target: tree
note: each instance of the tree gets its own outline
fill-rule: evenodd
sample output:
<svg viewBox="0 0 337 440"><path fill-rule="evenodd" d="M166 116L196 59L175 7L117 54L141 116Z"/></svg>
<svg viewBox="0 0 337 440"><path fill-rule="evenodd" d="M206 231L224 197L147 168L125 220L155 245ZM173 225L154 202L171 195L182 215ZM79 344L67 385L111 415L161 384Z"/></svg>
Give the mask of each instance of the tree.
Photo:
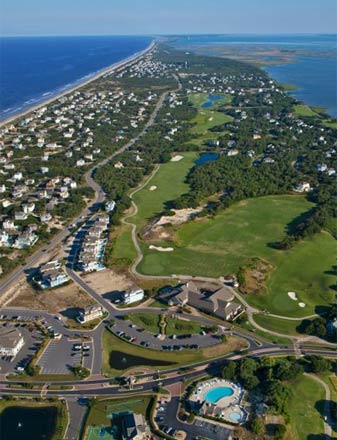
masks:
<svg viewBox="0 0 337 440"><path fill-rule="evenodd" d="M320 356L316 355L311 355L306 357L306 359L309 363L312 372L317 373L325 372L331 370L331 361Z"/></svg>
<svg viewBox="0 0 337 440"><path fill-rule="evenodd" d="M262 438L265 434L266 431L264 422L262 418L263 417L254 417L250 424L250 428L253 433L259 437L257 438Z"/></svg>
<svg viewBox="0 0 337 440"><path fill-rule="evenodd" d="M228 362L224 367L222 372L223 378L230 380L235 381L237 376L236 375L236 362Z"/></svg>

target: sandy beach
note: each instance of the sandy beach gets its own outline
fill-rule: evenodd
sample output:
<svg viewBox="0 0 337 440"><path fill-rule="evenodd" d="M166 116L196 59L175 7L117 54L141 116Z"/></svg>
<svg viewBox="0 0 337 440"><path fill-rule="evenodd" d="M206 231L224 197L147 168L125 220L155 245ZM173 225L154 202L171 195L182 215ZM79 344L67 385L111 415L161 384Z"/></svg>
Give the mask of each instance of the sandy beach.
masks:
<svg viewBox="0 0 337 440"><path fill-rule="evenodd" d="M149 46L142 51L138 52L131 56L121 61L115 63L101 70L88 79L86 79L71 87L51 97L44 100L35 105L24 110L1 121L0 122L0 128L7 124L16 120L28 114L57 100L62 97L67 95L77 90L82 87L87 85L105 75L113 72L135 61L149 52L155 47L156 42L152 41Z"/></svg>

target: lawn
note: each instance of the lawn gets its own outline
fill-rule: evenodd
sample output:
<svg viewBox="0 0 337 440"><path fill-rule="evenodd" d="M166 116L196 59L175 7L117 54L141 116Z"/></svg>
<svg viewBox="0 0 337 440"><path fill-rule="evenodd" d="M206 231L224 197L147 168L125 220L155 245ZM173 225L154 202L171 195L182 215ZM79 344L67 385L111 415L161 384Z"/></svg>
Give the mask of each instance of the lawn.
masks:
<svg viewBox="0 0 337 440"><path fill-rule="evenodd" d="M176 335L197 334L201 332L203 326L201 326L198 322L194 321L187 321L175 318L165 316L166 327L165 328L165 333L167 336ZM128 317L132 323L154 334L161 332L160 321L160 317L158 314L144 313L131 313Z"/></svg>
<svg viewBox="0 0 337 440"><path fill-rule="evenodd" d="M144 313L138 313L132 312L128 317L131 321L134 324L141 328L154 334L159 333L160 331L159 323L160 321L160 317L158 314Z"/></svg>
<svg viewBox="0 0 337 440"><path fill-rule="evenodd" d="M110 424L109 416L114 412L116 413L124 411L131 411L138 414L140 413L145 416L149 405L151 400L151 396L137 396L126 399L127 398L119 399L115 399L99 400L93 404L93 405L90 409L86 423L87 426L108 425Z"/></svg>
<svg viewBox="0 0 337 440"><path fill-rule="evenodd" d="M290 425L294 440L306 440L317 435L324 433L323 421L319 412L315 406L321 400L325 399L325 393L323 387L313 379L309 377L303 376L293 384L291 386L292 395L289 401L289 405Z"/></svg>
<svg viewBox="0 0 337 440"><path fill-rule="evenodd" d="M167 325L166 326L165 332L167 336L175 335L180 336L178 335L194 334L198 334L202 331L203 327L202 325L195 321L187 321L179 319L173 318L166 318Z"/></svg>
<svg viewBox="0 0 337 440"><path fill-rule="evenodd" d="M140 396L129 397L128 399L106 399L95 402L90 409L83 432L87 435L82 437L91 440L98 440L101 438L108 440L119 438L118 432L120 428L117 428L117 432L112 433L111 428L111 420L112 414L117 414L123 412L132 412L136 414L142 414L145 419L148 413L152 398L152 396L148 395ZM100 428L107 428L103 435ZM118 420L116 425L119 426Z"/></svg>
<svg viewBox="0 0 337 440"><path fill-rule="evenodd" d="M302 116L306 116L313 117L318 116L317 113L312 110L309 106L301 104L299 104L294 106L294 111L295 115Z"/></svg>
<svg viewBox="0 0 337 440"><path fill-rule="evenodd" d="M209 129L222 124L232 121L232 117L220 112L214 111L207 109L201 109L198 114L191 122L196 124L191 131L194 134L199 134L201 135L208 131Z"/></svg>
<svg viewBox="0 0 337 440"><path fill-rule="evenodd" d="M254 317L255 322L265 329L287 335L293 335L298 336L299 334L295 328L301 323L301 320L295 321L285 319L275 318L267 315L259 314L255 314Z"/></svg>
<svg viewBox="0 0 337 440"><path fill-rule="evenodd" d="M188 171L194 166L194 162L199 157L197 152L180 152L176 154L184 157L181 160L176 162L171 161L161 165L158 171L142 190L134 194L133 199L138 207L138 211L137 215L131 218L132 223L136 224L139 229L143 226L156 214L162 212L165 208L165 203L176 198L182 194L188 191L188 185L184 182ZM155 190L150 191L151 187L156 187Z"/></svg>
<svg viewBox="0 0 337 440"><path fill-rule="evenodd" d="M117 370L110 367L109 362L109 356L111 351L118 351L135 356L139 356L148 360L153 361L153 367L156 371L170 368L182 365L192 364L206 359L210 359L218 357L234 351L247 348L245 340L235 337L229 337L226 342L200 350L185 350L178 352L170 352L167 356L167 360L173 363L171 366L160 366L156 365L156 361L163 358L162 353L157 350L149 349L141 347L123 340L117 337L107 330L105 330L102 337L103 349L103 365L102 370L107 376L114 377L122 375L124 370ZM137 368L143 366L137 364Z"/></svg>
<svg viewBox="0 0 337 440"><path fill-rule="evenodd" d="M161 242L155 244L174 247L174 251L163 253L149 249L147 244L142 244L144 258L137 268L141 273L155 275L184 274L217 277L227 273L235 273L253 257L258 257L269 262L274 268L269 275L264 294L247 296L247 300L275 314L294 316L303 316L313 313L316 305L326 305L334 298L330 286L334 284L334 277L330 272L336 261L336 241L330 234L323 232L310 239L297 243L290 251L278 251L270 245L282 239L288 224L305 212L312 206L303 196L286 196L273 196L251 199L240 202L219 214L215 218L193 221L176 228L175 243ZM295 291L299 299L297 303L287 296L287 291ZM307 306L300 309L298 302L304 302Z"/></svg>
<svg viewBox="0 0 337 440"><path fill-rule="evenodd" d="M197 139L190 142L191 143L195 143L201 136L201 142L207 138L215 139L214 134L208 131L209 129L222 124L232 121L232 117L225 114L216 110L221 106L231 103L232 99L231 96L223 96L223 99L215 101L213 101L213 105L211 107L203 108L202 105L208 101L208 94L204 93L196 93L189 95L189 99L192 104L198 109L198 114L191 122L196 124L191 131L194 134L198 135Z"/></svg>
<svg viewBox="0 0 337 440"><path fill-rule="evenodd" d="M177 162L169 162L162 165L154 176L141 191L134 194L133 199L138 207L138 213L130 218L130 222L135 223L139 231L155 214L165 210L165 202L172 200L176 198L189 189L185 182L185 178L189 170L193 165L198 156L197 152L176 153L184 158ZM128 266L136 257L136 251L132 242L131 235L131 227L124 225L114 232L111 245L107 251L107 259L109 265L121 263L119 265ZM156 187L155 191L150 191L150 187ZM172 185L172 176L174 176L174 185Z"/></svg>
<svg viewBox="0 0 337 440"><path fill-rule="evenodd" d="M137 254L131 239L131 227L127 225L123 225L115 232L112 238L111 244L107 250L106 254L107 264L108 266L117 265L129 265L136 258Z"/></svg>

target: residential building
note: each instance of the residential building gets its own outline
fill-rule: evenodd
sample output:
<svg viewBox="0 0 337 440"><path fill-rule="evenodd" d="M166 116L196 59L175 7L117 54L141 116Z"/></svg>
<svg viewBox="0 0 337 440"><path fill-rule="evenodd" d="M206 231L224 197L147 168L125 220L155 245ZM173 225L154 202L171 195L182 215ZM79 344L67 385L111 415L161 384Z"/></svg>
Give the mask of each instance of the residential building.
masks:
<svg viewBox="0 0 337 440"><path fill-rule="evenodd" d="M54 260L56 261L51 261L47 263L40 266L38 276L33 279L37 282L42 289L47 289L57 287L64 284L68 282L69 278L62 268L62 263L58 260Z"/></svg>
<svg viewBox="0 0 337 440"><path fill-rule="evenodd" d="M123 293L122 296L122 302L126 305L127 305L143 300L144 296L144 290L139 288L131 290L130 290Z"/></svg>
<svg viewBox="0 0 337 440"><path fill-rule="evenodd" d="M149 428L145 422L143 416L140 414L128 413L122 416L121 424L122 428L122 440L144 440L149 438L150 432Z"/></svg>
<svg viewBox="0 0 337 440"><path fill-rule="evenodd" d="M97 305L93 305L85 308L80 311L77 320L82 324L84 324L98 318L102 317L103 313L103 309L101 306Z"/></svg>
<svg viewBox="0 0 337 440"><path fill-rule="evenodd" d="M21 333L17 328L11 327L2 327L0 330L0 356L8 356L15 357L24 345L24 339Z"/></svg>

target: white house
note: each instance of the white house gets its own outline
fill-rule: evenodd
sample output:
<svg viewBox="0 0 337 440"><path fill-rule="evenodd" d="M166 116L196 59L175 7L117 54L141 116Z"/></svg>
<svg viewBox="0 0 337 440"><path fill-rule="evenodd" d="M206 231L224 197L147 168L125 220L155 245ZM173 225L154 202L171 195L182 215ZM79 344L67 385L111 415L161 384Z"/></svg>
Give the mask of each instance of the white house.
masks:
<svg viewBox="0 0 337 440"><path fill-rule="evenodd" d="M21 333L17 328L9 327L3 327L0 331L0 356L8 356L15 357L24 345L24 339Z"/></svg>
<svg viewBox="0 0 337 440"><path fill-rule="evenodd" d="M144 298L144 290L139 288L138 289L130 290L123 293L122 298L122 302L127 305L130 304L140 301Z"/></svg>
<svg viewBox="0 0 337 440"><path fill-rule="evenodd" d="M297 184L295 188L295 191L301 193L305 192L309 192L311 190L311 186L310 185L308 182L304 182L302 181Z"/></svg>
<svg viewBox="0 0 337 440"><path fill-rule="evenodd" d="M105 204L105 211L107 212L111 212L115 209L116 205L116 202L114 201L110 201Z"/></svg>

